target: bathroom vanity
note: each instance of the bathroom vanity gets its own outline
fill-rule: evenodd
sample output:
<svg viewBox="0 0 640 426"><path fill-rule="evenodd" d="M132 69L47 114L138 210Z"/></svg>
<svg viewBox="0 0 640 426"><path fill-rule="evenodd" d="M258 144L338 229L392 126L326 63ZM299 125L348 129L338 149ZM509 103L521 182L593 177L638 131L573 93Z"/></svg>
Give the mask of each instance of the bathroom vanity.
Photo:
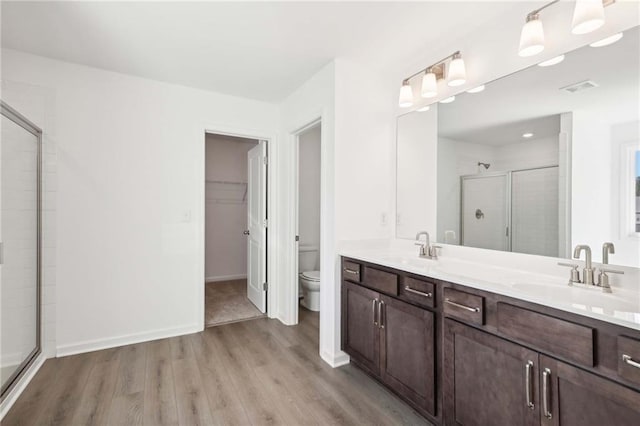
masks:
<svg viewBox="0 0 640 426"><path fill-rule="evenodd" d="M545 278L515 273L507 269L492 271L502 278L492 280L490 272L479 270L477 279L459 272L466 266L462 263L434 261L366 254L361 256L355 251L342 256L342 349L351 356L351 362L378 380L434 423L452 425L640 425L640 313L638 292L606 294L599 291L539 282Z"/></svg>

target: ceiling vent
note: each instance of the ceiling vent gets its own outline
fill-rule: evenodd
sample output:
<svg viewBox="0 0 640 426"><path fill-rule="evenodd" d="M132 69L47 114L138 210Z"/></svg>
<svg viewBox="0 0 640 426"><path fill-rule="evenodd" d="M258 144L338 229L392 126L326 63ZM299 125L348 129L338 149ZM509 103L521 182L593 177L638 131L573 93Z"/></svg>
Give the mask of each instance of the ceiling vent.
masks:
<svg viewBox="0 0 640 426"><path fill-rule="evenodd" d="M585 81L584 81L573 84L560 88L560 90L563 90L570 93L573 93L597 87L599 85L592 81L588 80L587 80Z"/></svg>

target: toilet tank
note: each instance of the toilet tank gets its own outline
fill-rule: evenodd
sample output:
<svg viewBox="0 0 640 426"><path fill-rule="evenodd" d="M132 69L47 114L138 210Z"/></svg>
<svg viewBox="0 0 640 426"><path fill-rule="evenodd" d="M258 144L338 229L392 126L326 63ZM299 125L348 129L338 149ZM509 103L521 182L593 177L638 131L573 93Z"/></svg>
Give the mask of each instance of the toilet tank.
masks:
<svg viewBox="0 0 640 426"><path fill-rule="evenodd" d="M298 268L299 272L311 271L315 271L319 270L319 247L315 246L303 245L299 245L299 251Z"/></svg>

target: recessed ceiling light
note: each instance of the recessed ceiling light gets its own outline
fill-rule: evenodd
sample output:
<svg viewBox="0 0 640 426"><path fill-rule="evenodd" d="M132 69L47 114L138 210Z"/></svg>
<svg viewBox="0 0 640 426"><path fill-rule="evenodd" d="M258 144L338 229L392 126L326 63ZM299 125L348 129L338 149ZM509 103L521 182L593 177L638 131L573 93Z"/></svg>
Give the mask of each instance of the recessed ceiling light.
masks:
<svg viewBox="0 0 640 426"><path fill-rule="evenodd" d="M565 59L565 55L560 55L545 61L539 63L538 66L545 67L555 65L561 62Z"/></svg>
<svg viewBox="0 0 640 426"><path fill-rule="evenodd" d="M424 106L416 110L419 112L425 112L429 110L430 108L430 106Z"/></svg>
<svg viewBox="0 0 640 426"><path fill-rule="evenodd" d="M451 96L452 97L445 98L439 102L445 104L453 102L455 100L455 96Z"/></svg>
<svg viewBox="0 0 640 426"><path fill-rule="evenodd" d="M618 41L623 37L623 33L618 33L600 40L590 44L591 47L603 47L614 43Z"/></svg>
<svg viewBox="0 0 640 426"><path fill-rule="evenodd" d="M532 133L526 133L522 134L522 137L525 138L530 138L534 136L534 134Z"/></svg>
<svg viewBox="0 0 640 426"><path fill-rule="evenodd" d="M467 91L467 93L477 93L481 92L485 89L485 85L481 85Z"/></svg>

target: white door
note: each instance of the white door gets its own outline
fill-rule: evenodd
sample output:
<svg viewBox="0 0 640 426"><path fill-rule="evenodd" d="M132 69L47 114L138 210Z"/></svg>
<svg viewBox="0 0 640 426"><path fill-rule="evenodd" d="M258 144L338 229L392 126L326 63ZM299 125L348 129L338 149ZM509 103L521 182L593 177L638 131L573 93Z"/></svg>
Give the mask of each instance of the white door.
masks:
<svg viewBox="0 0 640 426"><path fill-rule="evenodd" d="M508 196L509 174L497 174L488 176L462 177L462 236L461 243L465 246L498 250L506 251L510 250Z"/></svg>
<svg viewBox="0 0 640 426"><path fill-rule="evenodd" d="M248 223L247 242L248 246L247 293L249 299L262 313L266 312L266 249L267 245L266 188L266 164L267 152L266 141L260 141L258 145L248 152L248 188L247 192L248 212Z"/></svg>

